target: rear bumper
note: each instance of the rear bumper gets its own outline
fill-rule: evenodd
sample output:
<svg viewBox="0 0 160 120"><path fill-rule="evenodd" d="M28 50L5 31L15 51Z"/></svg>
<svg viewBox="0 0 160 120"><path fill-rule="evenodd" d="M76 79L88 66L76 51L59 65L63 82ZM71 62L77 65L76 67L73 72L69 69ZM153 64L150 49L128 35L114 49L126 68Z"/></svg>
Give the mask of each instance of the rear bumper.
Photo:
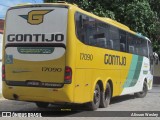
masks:
<svg viewBox="0 0 160 120"><path fill-rule="evenodd" d="M5 82L4 80L3 83L2 91L4 98L13 100L26 101L30 101L34 102L38 101L43 102L48 102L52 103L57 102L66 102L73 103L73 91L71 85L72 84L67 84L65 85L61 88L46 88L32 87L16 86L8 86ZM16 94L17 98L14 97Z"/></svg>

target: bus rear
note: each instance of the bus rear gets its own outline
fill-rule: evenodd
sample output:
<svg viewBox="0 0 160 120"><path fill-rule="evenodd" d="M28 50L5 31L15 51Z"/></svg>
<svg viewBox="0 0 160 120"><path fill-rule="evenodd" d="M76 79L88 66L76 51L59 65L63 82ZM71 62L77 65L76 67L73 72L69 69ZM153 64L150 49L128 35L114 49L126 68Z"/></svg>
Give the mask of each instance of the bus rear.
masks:
<svg viewBox="0 0 160 120"><path fill-rule="evenodd" d="M70 102L72 98L67 95L67 90L64 86L65 83L70 83L71 76L71 71L70 67L66 67L66 62L65 58L66 54L67 25L68 15L68 7L60 5L27 5L25 6L21 6L10 8L7 13L6 18L4 52L3 69L2 67L3 75L3 94L5 98L10 99L14 99L28 101L54 102Z"/></svg>

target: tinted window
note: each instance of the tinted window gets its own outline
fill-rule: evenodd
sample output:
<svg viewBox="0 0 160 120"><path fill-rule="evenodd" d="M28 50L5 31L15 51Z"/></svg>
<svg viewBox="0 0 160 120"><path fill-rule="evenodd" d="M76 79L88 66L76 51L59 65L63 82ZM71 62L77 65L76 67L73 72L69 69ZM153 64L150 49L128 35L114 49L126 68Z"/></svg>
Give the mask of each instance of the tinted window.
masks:
<svg viewBox="0 0 160 120"><path fill-rule="evenodd" d="M109 40L110 44L110 48L116 50L120 50L120 46L119 35L119 29L115 27L111 26L109 28L109 34L110 38L109 36L110 39Z"/></svg>
<svg viewBox="0 0 160 120"><path fill-rule="evenodd" d="M148 42L149 50L149 57L151 65L153 65L154 58L153 57L153 53L152 46L150 42Z"/></svg>
<svg viewBox="0 0 160 120"><path fill-rule="evenodd" d="M76 19L76 29L77 35L80 41L86 44L93 46L95 46L103 48L109 48L109 46L107 40L109 39L107 34L108 25L102 22L95 19L79 13L76 13L75 17Z"/></svg>
<svg viewBox="0 0 160 120"><path fill-rule="evenodd" d="M139 39L139 55L148 57L148 53L147 40L141 39Z"/></svg>
<svg viewBox="0 0 160 120"><path fill-rule="evenodd" d="M120 51L125 52L127 51L127 47L126 36L126 32L121 30L119 31L120 33Z"/></svg>
<svg viewBox="0 0 160 120"><path fill-rule="evenodd" d="M120 38L119 29L111 25L109 25L105 23L90 17L83 14L77 12L75 16L76 22L76 28L77 36L81 42L82 42L89 45L104 48L116 50L120 50ZM126 36L121 36L122 39L126 38L124 37ZM125 46L124 51L126 51L126 46L125 44L124 48ZM122 42L125 43L125 40Z"/></svg>
<svg viewBox="0 0 160 120"><path fill-rule="evenodd" d="M130 34L127 35L128 47L128 52L134 54L135 54L135 41L134 37Z"/></svg>
<svg viewBox="0 0 160 120"><path fill-rule="evenodd" d="M139 55L140 53L140 42L138 37L135 37L135 41L134 45L135 49L135 53L133 53Z"/></svg>
<svg viewBox="0 0 160 120"><path fill-rule="evenodd" d="M133 54L135 54L148 57L148 53L147 40L140 38L139 37L125 31L113 26L98 20L78 12L75 14L76 28L76 33L79 40L85 44L102 48L105 48L119 51L126 52Z"/></svg>
<svg viewBox="0 0 160 120"><path fill-rule="evenodd" d="M93 19L95 22L95 28L91 30L90 29L89 36L90 40L89 45L95 46L103 48L107 48L107 25L103 23L92 18L90 19Z"/></svg>
<svg viewBox="0 0 160 120"><path fill-rule="evenodd" d="M80 42L83 42L84 44L84 42L86 38L85 39L86 36L84 26L82 26L83 20L84 20L84 16L79 14L80 13L76 13L75 17L76 27L76 31L78 39L82 41Z"/></svg>

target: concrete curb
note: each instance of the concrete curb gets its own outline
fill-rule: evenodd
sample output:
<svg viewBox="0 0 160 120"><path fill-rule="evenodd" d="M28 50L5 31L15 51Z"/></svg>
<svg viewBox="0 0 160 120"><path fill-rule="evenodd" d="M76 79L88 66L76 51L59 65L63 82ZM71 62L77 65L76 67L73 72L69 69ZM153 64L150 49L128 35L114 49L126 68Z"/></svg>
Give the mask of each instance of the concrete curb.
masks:
<svg viewBox="0 0 160 120"><path fill-rule="evenodd" d="M153 87L160 87L160 84L153 84Z"/></svg>

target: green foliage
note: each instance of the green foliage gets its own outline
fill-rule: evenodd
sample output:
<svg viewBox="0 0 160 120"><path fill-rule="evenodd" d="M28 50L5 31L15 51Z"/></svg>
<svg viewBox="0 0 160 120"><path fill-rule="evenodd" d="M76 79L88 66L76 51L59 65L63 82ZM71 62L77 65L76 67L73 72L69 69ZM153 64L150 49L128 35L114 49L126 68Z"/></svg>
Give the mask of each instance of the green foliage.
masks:
<svg viewBox="0 0 160 120"><path fill-rule="evenodd" d="M116 20L130 27L130 29L136 32L139 32L146 36L150 38L153 44L154 51L158 52L160 56L160 12L160 0L66 0L66 2L73 3L77 4L79 7L85 10L101 17L108 17ZM46 2L55 2L58 0L43 0Z"/></svg>
<svg viewBox="0 0 160 120"><path fill-rule="evenodd" d="M114 19L115 19L115 15L114 12L104 8L106 8L106 6L102 6L101 4L103 3L103 0L101 2L94 0L66 0L66 2L70 3L74 4L72 3L76 4L81 8L85 10L101 17L108 17ZM60 0L58 0L45 0L45 2L56 2Z"/></svg>

